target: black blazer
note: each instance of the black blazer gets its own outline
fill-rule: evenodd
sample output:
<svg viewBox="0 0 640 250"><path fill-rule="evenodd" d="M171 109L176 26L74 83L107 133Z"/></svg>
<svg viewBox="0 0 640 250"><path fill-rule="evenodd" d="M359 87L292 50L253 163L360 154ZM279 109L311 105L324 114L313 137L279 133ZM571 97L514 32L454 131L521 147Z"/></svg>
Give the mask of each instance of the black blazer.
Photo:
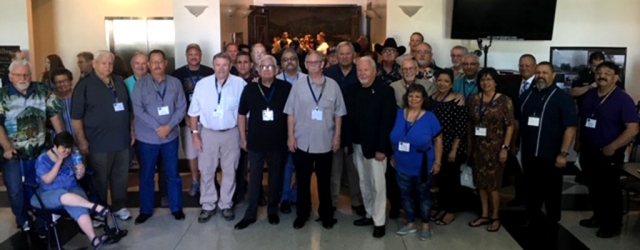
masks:
<svg viewBox="0 0 640 250"><path fill-rule="evenodd" d="M368 88L363 88L361 84L356 84L349 87L345 96L347 111L347 116L343 117L344 126L348 126L349 133L346 137L347 145L351 145L355 143L361 144L363 152L365 158L369 159L374 158L376 152L381 152L388 156L392 154L392 150L390 140L390 134L395 122L397 108L393 89L380 81L377 77L372 86Z"/></svg>

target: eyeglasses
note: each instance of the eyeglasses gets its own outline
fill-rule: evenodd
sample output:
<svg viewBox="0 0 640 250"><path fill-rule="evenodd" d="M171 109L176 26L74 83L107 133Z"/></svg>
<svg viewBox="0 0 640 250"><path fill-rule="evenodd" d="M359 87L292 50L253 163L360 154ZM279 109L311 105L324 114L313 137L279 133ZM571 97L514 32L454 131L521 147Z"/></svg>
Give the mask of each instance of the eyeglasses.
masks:
<svg viewBox="0 0 640 250"><path fill-rule="evenodd" d="M19 74L11 73L11 75L15 76L13 77L24 78L28 78L32 75L30 73L28 74Z"/></svg>
<svg viewBox="0 0 640 250"><path fill-rule="evenodd" d="M157 65L163 64L165 62L163 61L150 61L150 64Z"/></svg>
<svg viewBox="0 0 640 250"><path fill-rule="evenodd" d="M321 61L306 61L305 63L310 65L311 66L315 66L320 64L321 63L323 62Z"/></svg>
<svg viewBox="0 0 640 250"><path fill-rule="evenodd" d="M411 67L407 68L401 68L401 71L406 72L410 72L415 70L417 68L415 67Z"/></svg>
<svg viewBox="0 0 640 250"><path fill-rule="evenodd" d="M284 62L295 61L298 59L295 57L283 57L282 60Z"/></svg>
<svg viewBox="0 0 640 250"><path fill-rule="evenodd" d="M66 80L56 81L55 82L56 85L59 84L69 83L70 81L68 79L64 79Z"/></svg>
<svg viewBox="0 0 640 250"><path fill-rule="evenodd" d="M431 54L431 51L427 50L416 50L416 53L421 54Z"/></svg>
<svg viewBox="0 0 640 250"><path fill-rule="evenodd" d="M479 64L480 63L462 63L462 66L475 66Z"/></svg>
<svg viewBox="0 0 640 250"><path fill-rule="evenodd" d="M273 70L277 68L275 65L262 65L258 67L260 68L258 69L263 70Z"/></svg>
<svg viewBox="0 0 640 250"><path fill-rule="evenodd" d="M388 49L383 49L382 52L382 54L391 54L395 52L397 52L397 50L392 48L386 48Z"/></svg>

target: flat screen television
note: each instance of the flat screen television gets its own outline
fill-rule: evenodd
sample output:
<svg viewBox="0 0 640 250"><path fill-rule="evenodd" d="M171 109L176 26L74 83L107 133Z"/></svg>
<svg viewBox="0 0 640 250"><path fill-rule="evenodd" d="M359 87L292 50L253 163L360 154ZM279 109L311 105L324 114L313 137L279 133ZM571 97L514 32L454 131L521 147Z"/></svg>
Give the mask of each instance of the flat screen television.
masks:
<svg viewBox="0 0 640 250"><path fill-rule="evenodd" d="M494 37L494 39L507 40L552 40L555 16L556 4L557 0L454 0L452 17L451 36L452 39L473 39Z"/></svg>

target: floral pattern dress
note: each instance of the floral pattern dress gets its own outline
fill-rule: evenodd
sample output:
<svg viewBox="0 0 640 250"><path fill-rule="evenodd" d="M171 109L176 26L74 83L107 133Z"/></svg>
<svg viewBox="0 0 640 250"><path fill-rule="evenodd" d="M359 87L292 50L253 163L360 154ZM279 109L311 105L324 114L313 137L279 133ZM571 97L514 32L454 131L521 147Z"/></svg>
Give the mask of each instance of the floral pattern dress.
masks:
<svg viewBox="0 0 640 250"><path fill-rule="evenodd" d="M513 105L509 97L502 95L496 97L491 104L487 103L482 103L482 108L485 109L483 120L480 119L481 114L480 109L481 95L477 94L469 98L468 105L469 119L471 128L469 132L473 142L471 154L474 160L472 167L473 173L474 183L478 189L493 191L498 190L501 186L505 164L499 161L499 153L504 142L507 127L512 125L514 120L513 109ZM475 127L482 127L486 128L486 136L475 136Z"/></svg>

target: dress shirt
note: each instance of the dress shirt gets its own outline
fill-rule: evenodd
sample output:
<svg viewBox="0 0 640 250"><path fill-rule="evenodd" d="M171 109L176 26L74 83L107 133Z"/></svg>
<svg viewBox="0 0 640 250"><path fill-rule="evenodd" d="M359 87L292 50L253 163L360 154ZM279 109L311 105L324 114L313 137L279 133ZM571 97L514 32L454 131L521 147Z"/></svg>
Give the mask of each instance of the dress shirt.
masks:
<svg viewBox="0 0 640 250"><path fill-rule="evenodd" d="M157 82L150 74L143 78L138 80L134 86L133 91L132 104L135 118L134 120L136 139L149 144L162 144L170 142L179 136L179 124L185 116L187 104L181 81L167 74L161 82ZM172 129L165 139L158 137L156 130L162 125L167 125ZM168 109L168 114L161 114L161 108L166 106Z"/></svg>
<svg viewBox="0 0 640 250"><path fill-rule="evenodd" d="M536 75L534 75L529 78L525 80L520 84L520 88L519 93L520 95L530 88L531 88L531 84L534 82L535 76Z"/></svg>
<svg viewBox="0 0 640 250"><path fill-rule="evenodd" d="M215 74L204 78L199 81L195 88L192 101L187 114L192 117L199 117L200 122L204 128L215 130L227 130L237 126L237 121L239 102L246 83L242 78L230 74L225 82L218 82ZM219 117L214 116L214 112L220 109L223 116Z"/></svg>

